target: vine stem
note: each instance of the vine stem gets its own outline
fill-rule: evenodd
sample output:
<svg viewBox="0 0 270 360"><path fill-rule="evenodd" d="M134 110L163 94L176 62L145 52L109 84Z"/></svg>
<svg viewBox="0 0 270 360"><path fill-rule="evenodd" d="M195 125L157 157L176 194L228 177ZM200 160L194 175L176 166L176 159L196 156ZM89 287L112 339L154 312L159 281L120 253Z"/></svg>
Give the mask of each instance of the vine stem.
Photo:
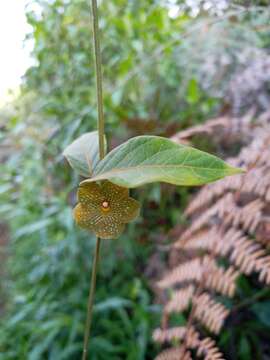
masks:
<svg viewBox="0 0 270 360"><path fill-rule="evenodd" d="M93 31L94 53L95 57L96 79L97 100L98 112L98 124L99 146L99 151L100 159L104 158L105 154L104 133L105 135L104 126L103 100L102 81L102 69L101 71L102 64L100 47L99 30L98 19L97 0L91 0L92 6L92 15Z"/></svg>
<svg viewBox="0 0 270 360"><path fill-rule="evenodd" d="M94 257L93 266L91 277L91 281L90 285L88 301L87 310L87 316L84 335L84 342L83 349L82 360L86 360L88 355L88 347L90 335L91 325L92 321L93 307L95 291L96 286L96 282L98 263L101 239L97 238Z"/></svg>
<svg viewBox="0 0 270 360"><path fill-rule="evenodd" d="M93 41L94 45L94 56L95 60L96 80L97 101L98 113L98 120L97 122L99 142L99 155L100 159L104 158L105 154L105 146L104 137L105 133L104 126L103 98L102 83L102 65L99 34L97 0L91 0L92 14ZM82 360L87 360L88 354L89 343L91 328L93 313L93 308L96 285L97 274L99 258L101 239L97 238L96 242L90 286L88 299L87 310L87 315L84 334L84 340L83 349Z"/></svg>

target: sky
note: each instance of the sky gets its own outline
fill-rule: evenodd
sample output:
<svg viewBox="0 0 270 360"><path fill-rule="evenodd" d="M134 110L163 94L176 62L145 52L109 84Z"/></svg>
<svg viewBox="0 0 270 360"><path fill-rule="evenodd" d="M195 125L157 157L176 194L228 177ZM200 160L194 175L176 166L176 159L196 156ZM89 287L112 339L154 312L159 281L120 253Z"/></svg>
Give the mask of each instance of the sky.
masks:
<svg viewBox="0 0 270 360"><path fill-rule="evenodd" d="M25 71L31 64L30 50L29 45L24 48L23 41L25 36L32 28L27 24L25 16L25 11L24 7L29 0L0 0L0 46L1 50L0 61L0 105L6 102L9 97L8 95L9 89L17 90L21 81L21 77Z"/></svg>

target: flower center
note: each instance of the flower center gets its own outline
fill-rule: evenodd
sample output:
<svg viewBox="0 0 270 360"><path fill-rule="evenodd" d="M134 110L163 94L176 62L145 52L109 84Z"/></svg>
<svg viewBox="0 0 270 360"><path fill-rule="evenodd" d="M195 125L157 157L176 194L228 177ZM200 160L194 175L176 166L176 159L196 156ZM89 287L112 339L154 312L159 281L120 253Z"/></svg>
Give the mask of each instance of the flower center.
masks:
<svg viewBox="0 0 270 360"><path fill-rule="evenodd" d="M102 202L102 210L106 212L110 210L110 206L108 200L107 202L106 200Z"/></svg>

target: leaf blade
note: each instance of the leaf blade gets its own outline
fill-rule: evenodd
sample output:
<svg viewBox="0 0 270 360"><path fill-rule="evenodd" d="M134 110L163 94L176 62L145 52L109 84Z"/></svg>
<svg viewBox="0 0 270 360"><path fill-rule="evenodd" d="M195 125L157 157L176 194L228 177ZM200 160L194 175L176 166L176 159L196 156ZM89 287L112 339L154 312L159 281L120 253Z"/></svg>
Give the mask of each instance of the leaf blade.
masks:
<svg viewBox="0 0 270 360"><path fill-rule="evenodd" d="M183 185L187 186L196 185L200 185L223 178L223 177L241 172L241 170L230 166L220 159L214 156L191 147L177 144L168 139L156 136L139 136L129 140L113 150L98 164L94 172L93 178L85 180L86 182L90 181L109 180L118 185L131 188L153 182L164 182L176 185Z"/></svg>
<svg viewBox="0 0 270 360"><path fill-rule="evenodd" d="M82 135L67 146L63 152L63 154L69 163L72 168L81 175L85 177L88 177L92 175L92 173L99 161L99 154L98 135L98 131L92 131ZM105 143L106 145L106 138Z"/></svg>

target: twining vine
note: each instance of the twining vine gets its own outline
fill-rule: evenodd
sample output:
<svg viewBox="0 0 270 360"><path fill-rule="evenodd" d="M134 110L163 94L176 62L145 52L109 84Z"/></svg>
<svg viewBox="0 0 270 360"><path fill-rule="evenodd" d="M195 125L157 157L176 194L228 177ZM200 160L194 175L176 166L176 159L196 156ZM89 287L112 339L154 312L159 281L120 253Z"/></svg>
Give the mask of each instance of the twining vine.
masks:
<svg viewBox="0 0 270 360"><path fill-rule="evenodd" d="M95 0L91 0L92 14L93 41L94 45L95 66L96 72L96 85L97 97L98 115L98 119L97 126L98 124L99 151L99 155L100 159L104 158L105 154L105 150L104 137L105 133L104 124L103 99L102 88L102 68L101 70L102 63L100 47L98 18L97 1ZM91 277L87 309L87 316L85 328L84 337L82 360L86 360L88 353L90 333L92 320L94 297L96 285L97 271L99 258L101 239L97 236L94 255L93 266Z"/></svg>
<svg viewBox="0 0 270 360"><path fill-rule="evenodd" d="M73 213L77 225L91 232L95 233L97 237L93 263L87 309L87 314L84 337L82 360L86 360L88 355L92 317L101 239L117 239L124 230L126 224L138 217L140 210L140 203L129 196L129 189L155 182L164 182L181 186L189 186L200 185L215 181L222 178L242 172L242 170L231 166L215 156L188 146L176 143L166 138L155 136L140 136L132 138L106 154L107 145L104 128L104 120L102 86L102 63L100 45L97 0L91 0L94 56L95 62L97 100L98 113L97 130L82 135L71 143L65 150L63 154L75 171L86 179L80 182L77 193L78 203L75 207Z"/></svg>

